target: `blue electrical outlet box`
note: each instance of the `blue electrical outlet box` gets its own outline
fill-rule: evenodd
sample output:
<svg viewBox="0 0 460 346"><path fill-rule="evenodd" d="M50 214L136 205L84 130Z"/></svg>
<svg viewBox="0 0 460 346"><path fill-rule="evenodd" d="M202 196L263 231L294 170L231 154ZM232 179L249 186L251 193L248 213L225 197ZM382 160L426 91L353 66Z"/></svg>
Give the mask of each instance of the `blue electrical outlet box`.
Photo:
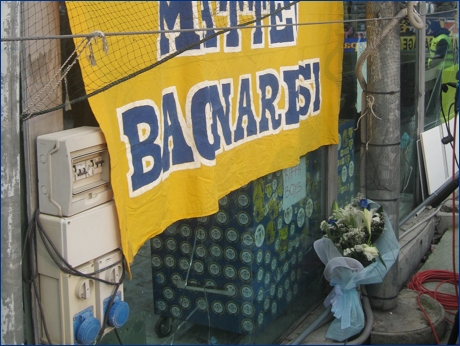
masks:
<svg viewBox="0 0 460 346"><path fill-rule="evenodd" d="M81 344L89 344L93 343L96 339L101 327L99 320L94 317L93 307L91 306L87 308L74 315L73 321L74 333L74 340L76 345Z"/></svg>

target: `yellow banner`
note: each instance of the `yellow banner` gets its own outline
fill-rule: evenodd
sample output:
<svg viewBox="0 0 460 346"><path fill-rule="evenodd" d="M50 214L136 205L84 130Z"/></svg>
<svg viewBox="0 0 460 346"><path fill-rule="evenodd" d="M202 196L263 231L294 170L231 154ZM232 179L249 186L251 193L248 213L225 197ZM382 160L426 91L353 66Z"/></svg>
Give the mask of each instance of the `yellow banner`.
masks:
<svg viewBox="0 0 460 346"><path fill-rule="evenodd" d="M87 94L95 93L88 101L106 138L111 160L111 178L120 225L123 252L129 264L146 240L160 233L172 223L181 219L209 215L218 211L218 199L259 177L297 164L301 156L324 145L338 143L338 130L343 42L343 23L327 23L343 20L343 2L236 1L170 2L72 2L66 3L73 34L88 34L97 31L100 38L94 40L79 61ZM82 42L82 38L75 38L76 47ZM130 65L134 71L143 70L138 74L129 72Z"/></svg>

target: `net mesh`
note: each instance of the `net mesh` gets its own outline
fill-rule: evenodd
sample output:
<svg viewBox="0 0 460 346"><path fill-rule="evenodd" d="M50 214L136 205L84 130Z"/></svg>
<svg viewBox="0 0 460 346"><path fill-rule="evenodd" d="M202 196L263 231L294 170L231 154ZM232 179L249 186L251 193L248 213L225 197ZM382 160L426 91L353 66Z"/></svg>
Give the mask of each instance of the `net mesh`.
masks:
<svg viewBox="0 0 460 346"><path fill-rule="evenodd" d="M52 46L62 44L62 56L44 57L51 66L49 58L55 60L56 71L49 71L45 74L38 63L32 63L26 53L23 57L26 68L33 81L40 77L41 90L32 92L27 89L37 87L32 85L26 88L25 93L36 95L23 112L23 117L27 118L59 108L70 109L71 105L84 100L113 86L158 66L180 54L192 54L201 46L212 50L213 42L223 35L237 34L234 28L248 28L252 29L256 26L270 25L271 21L265 19L282 11L294 11L297 1L283 3L275 2L158 2L158 6L150 6L143 2L129 2L129 16L122 10L127 7L120 2L86 2L83 9L81 2L59 3L59 17L49 9L47 3L35 2L25 3L23 7L23 17L27 18L26 23L32 23L24 32L24 36L31 38L24 43L24 51L55 51ZM157 9L162 6L167 7L180 6L181 23L190 23L189 27L178 27L179 21L169 22L159 17ZM86 83L86 91L81 81L82 68L90 69L96 64L99 70L98 74L84 73L90 76ZM183 47L172 46L178 40L160 40L180 36L187 36L187 42L194 42ZM57 102L55 95L49 96L60 87L63 89L64 102ZM101 22L100 17L90 15L102 11L107 14ZM228 15L228 11L237 11L238 17L234 19ZM72 31L71 33L68 13L72 13ZM77 64L85 58L90 64ZM171 42L168 46L163 45L164 41ZM278 23L273 25L285 25L289 23ZM145 24L145 18L149 18L149 22ZM36 16L41 19L30 20Z"/></svg>

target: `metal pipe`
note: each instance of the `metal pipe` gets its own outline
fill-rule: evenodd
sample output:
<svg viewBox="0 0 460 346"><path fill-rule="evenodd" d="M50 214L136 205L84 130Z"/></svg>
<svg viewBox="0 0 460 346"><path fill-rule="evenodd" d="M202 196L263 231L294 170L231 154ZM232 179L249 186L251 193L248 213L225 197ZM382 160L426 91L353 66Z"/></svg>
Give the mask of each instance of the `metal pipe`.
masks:
<svg viewBox="0 0 460 346"><path fill-rule="evenodd" d="M429 205L433 207L436 207L450 195L454 190L458 188L458 184L459 174L457 170L454 179L450 179L443 184L442 186L426 199L415 209L410 213L402 220L400 222L400 226L405 223L422 209Z"/></svg>
<svg viewBox="0 0 460 346"><path fill-rule="evenodd" d="M423 223L428 221L433 217L437 215L441 208L442 207L438 207L436 211L430 214L430 215L419 221L414 225L413 225L408 229L403 231L405 232L401 235L400 234L399 240L400 240L408 234L414 229L421 225Z"/></svg>

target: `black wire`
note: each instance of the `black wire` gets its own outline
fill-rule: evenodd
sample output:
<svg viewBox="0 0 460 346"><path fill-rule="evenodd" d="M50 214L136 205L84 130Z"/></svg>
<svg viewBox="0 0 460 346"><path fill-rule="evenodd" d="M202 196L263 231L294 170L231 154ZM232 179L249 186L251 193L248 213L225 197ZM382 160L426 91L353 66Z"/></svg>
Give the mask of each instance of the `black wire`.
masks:
<svg viewBox="0 0 460 346"><path fill-rule="evenodd" d="M117 329L115 329L115 333L120 344L120 345L124 345L123 344L122 340L119 334Z"/></svg>
<svg viewBox="0 0 460 346"><path fill-rule="evenodd" d="M29 270L30 278L25 277L24 268L23 264L23 281L28 284L32 285L34 292L35 299L37 303L39 310L44 332L48 342L48 344L52 345L51 337L50 337L42 304L41 303L41 299L37 285L36 281L38 277L38 270L36 270L35 256L36 236L35 238L36 233L34 232L35 218L35 212L29 224L25 235L23 248L22 253L22 263L25 264L24 258L28 249Z"/></svg>
<svg viewBox="0 0 460 346"><path fill-rule="evenodd" d="M108 321L108 317L118 290L119 285L117 285L114 289L111 296L110 295L110 300L108 305L105 311L103 320L101 326L101 328L97 336L96 340L96 344L99 344L100 340L101 340L103 335L104 335L105 327L106 326Z"/></svg>
<svg viewBox="0 0 460 346"><path fill-rule="evenodd" d="M451 137L451 138L455 138L450 130L450 125L445 113L444 112L444 108L442 104L442 95L443 91L441 86L441 91L439 95L439 100L441 104L441 110L442 118L444 119L444 123L446 127L447 133L447 135ZM453 107L454 107L455 113L454 117L458 116L457 115L457 105L458 89L458 85L455 92L455 98L454 102L451 103L449 107L448 113L449 115L452 108ZM458 162L457 156L455 153L454 143L451 142L449 143L452 149L452 154L454 158L458 168ZM448 88L447 84L446 87Z"/></svg>
<svg viewBox="0 0 460 346"><path fill-rule="evenodd" d="M444 121L448 136L452 138L454 138L450 129L450 125L448 120L445 114L444 109L442 102L442 97L443 91L441 87L440 95L440 99L441 113L444 120ZM458 86L457 84L456 91L456 95L453 103L451 103L448 109L448 114L451 114L451 110L453 106L455 112L454 117L457 117L458 110L457 106L458 102ZM453 156L455 160L457 166L459 166L458 158L457 158L454 146L454 143L450 142L449 144L453 150ZM448 88L447 84L443 84L444 87L444 85Z"/></svg>
<svg viewBox="0 0 460 346"><path fill-rule="evenodd" d="M98 335L96 340L96 344L98 344L102 338L105 328L108 322L108 317L111 309L113 305L115 299L118 292L119 287L124 280L125 276L125 263L122 259L122 276L121 276L118 284L114 287L114 291L113 291L108 305L103 318L101 329ZM120 338L117 334L117 338L119 339L121 345L122 343ZM115 327L115 332L117 332L117 330Z"/></svg>
<svg viewBox="0 0 460 346"><path fill-rule="evenodd" d="M33 269L32 260L34 257L33 249L34 249L33 245L35 244L34 237L34 233L32 232L34 224L33 218L31 222L30 222L24 237L24 243L22 251L22 263L25 263L25 258L27 249L29 248L29 259L28 257L29 265L29 278L27 278L27 274L25 272L25 266L22 266L22 270L23 282L30 284L35 280L38 275Z"/></svg>
<svg viewBox="0 0 460 346"><path fill-rule="evenodd" d="M450 126L447 120L446 116L444 112L444 108L442 102L442 96L444 91L442 90L442 86L441 88L440 95L440 99L441 113L444 120L447 132L449 136L452 136L450 129ZM450 113L450 106L449 108L449 115Z"/></svg>
<svg viewBox="0 0 460 346"><path fill-rule="evenodd" d="M45 334L50 345L51 341L46 323L46 319L44 313L36 282L39 275L34 262L36 241L33 241L36 237L37 230L41 238L42 242L51 258L59 268L63 272L68 274L87 278L114 286L114 290L110 298L110 301L105 313L98 336L99 341L103 335L108 319L109 312L112 307L120 285L124 282L125 276L125 264L124 257L119 261L92 273L83 273L77 270L65 260L44 230L39 219L39 210L37 209L34 213L33 217L27 229L25 236L25 243L23 247L23 256L25 255L27 247L29 248L30 274L31 279L23 278L26 283L32 283L39 308ZM112 282L93 276L122 263L122 273L118 282ZM117 336L120 341L122 340Z"/></svg>
<svg viewBox="0 0 460 346"><path fill-rule="evenodd" d="M453 156L455 160L457 166L458 168L459 164L458 160L454 146L454 142L457 142L455 141L449 143L453 151ZM457 108L455 106L456 101L449 106L448 114L450 114L451 110L452 106L453 107ZM457 117L458 109L454 116L455 117ZM453 134L452 137L453 138L455 139L455 137ZM454 133L455 135L455 130Z"/></svg>
<svg viewBox="0 0 460 346"><path fill-rule="evenodd" d="M50 257L63 272L69 274L90 279L114 286L114 291L111 296L110 302L105 312L103 320L101 324L101 328L98 334L96 343L98 343L102 337L107 324L109 312L113 305L114 300L118 291L118 289L123 282L125 277L125 267L123 259L90 274L80 272L67 262L65 258L61 255L56 247L46 233L39 219L39 211L37 208L35 215L36 228L39 230L39 234L46 249ZM121 263L122 265L122 274L118 282L113 282L102 279L95 276L94 275L113 267Z"/></svg>
<svg viewBox="0 0 460 346"><path fill-rule="evenodd" d="M44 332L47 339L49 345L52 345L51 337L50 337L46 322L46 319L44 313L43 307L41 303L41 299L39 295L38 289L36 283L35 279L32 283L32 285L34 289L34 291L38 306L39 306L40 313L43 325Z"/></svg>
<svg viewBox="0 0 460 346"><path fill-rule="evenodd" d="M35 221L39 230L39 234L46 249L48 253L57 266L65 273L72 275L83 277L91 279L111 285L117 285L118 283L111 282L94 276L96 274L106 270L118 264L123 262L122 260L92 273L83 273L74 268L72 265L67 262L65 258L61 255L56 247L46 233L43 228L41 224L38 216L39 210L36 211ZM122 275L121 279L124 279L124 275ZM121 284L123 281L118 282ZM58 258L57 260L56 255Z"/></svg>

